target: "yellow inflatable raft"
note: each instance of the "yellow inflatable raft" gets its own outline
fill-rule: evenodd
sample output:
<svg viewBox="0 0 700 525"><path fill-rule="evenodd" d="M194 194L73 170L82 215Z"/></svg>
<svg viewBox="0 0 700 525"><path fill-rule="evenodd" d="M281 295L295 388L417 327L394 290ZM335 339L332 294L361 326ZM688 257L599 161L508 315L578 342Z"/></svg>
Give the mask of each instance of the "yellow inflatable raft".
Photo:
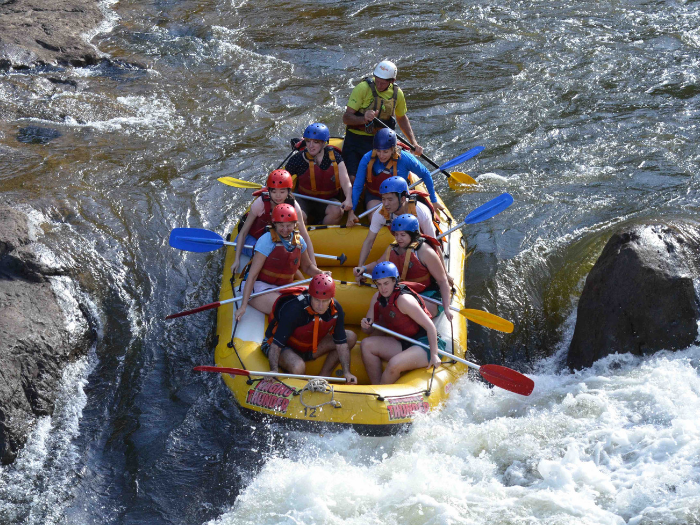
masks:
<svg viewBox="0 0 700 525"><path fill-rule="evenodd" d="M469 369L465 365L443 358L443 365L436 370L419 369L404 374L397 383L390 385L370 385L362 362L359 341L351 352L351 371L358 379L359 385L340 383L315 384L307 380L251 377L223 374L223 378L244 414L254 420L267 419L309 431L325 428L354 428L357 432L368 435L386 435L395 433L410 424L415 415L437 408L448 396L454 384ZM320 267L332 271L333 278L345 282L336 284L336 297L345 311L346 328L353 330L361 340L365 335L359 328L360 319L366 316L369 303L375 289L356 285L351 270L358 264L360 250L368 230L366 226L360 225L352 228L308 226L315 252L338 255L344 252L348 259L342 267L337 260L327 264L328 259L316 259ZM269 372L269 362L260 349L268 319L254 308L248 307L242 320L237 326L233 317L236 307L231 302L218 308L215 362L217 366ZM445 252L448 272L454 279L453 305L463 309L465 250L461 230L456 230L447 236ZM467 348L467 321L455 312L451 325L443 314L434 319L439 334L447 343L447 351L465 359ZM234 247L227 247L219 301L239 295L240 280L234 280L232 288L230 267L235 257ZM383 228L378 235L368 261L377 261L393 238L387 227ZM443 232L457 224L450 213L441 213ZM307 363L307 374L319 374L324 358ZM338 367L334 375L342 376ZM247 264L247 257L242 257L242 262Z"/></svg>

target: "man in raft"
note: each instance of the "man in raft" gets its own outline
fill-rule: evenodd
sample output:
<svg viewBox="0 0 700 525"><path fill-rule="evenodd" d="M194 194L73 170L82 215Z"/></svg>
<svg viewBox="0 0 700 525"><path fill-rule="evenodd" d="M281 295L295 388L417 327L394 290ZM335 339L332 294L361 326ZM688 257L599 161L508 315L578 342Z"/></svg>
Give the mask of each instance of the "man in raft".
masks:
<svg viewBox="0 0 700 525"><path fill-rule="evenodd" d="M330 133L327 125L316 123L308 126L305 130L303 136L306 147L306 151L300 151L293 155L285 167L292 175L296 175L297 194L310 196L327 200L339 201L341 190L344 194L345 199L342 206L327 205L300 198L299 203L303 213L305 222L311 224L340 224L344 211L352 210L351 186L346 167L339 150L329 145Z"/></svg>
<svg viewBox="0 0 700 525"><path fill-rule="evenodd" d="M254 245L261 236L266 232L268 227L272 222L272 210L276 205L284 203L294 206L298 216L301 216L301 209L292 194L293 182L292 176L286 170L278 169L271 172L268 176L266 186L253 193L258 196L253 202L237 238L237 244L234 261L231 267L231 272L235 275L239 271L241 255L252 256L253 250L243 248L241 244ZM314 251L303 218L298 223L300 234L307 246L310 261L315 264ZM245 238L244 244L240 241Z"/></svg>
<svg viewBox="0 0 700 525"><path fill-rule="evenodd" d="M289 204L283 203L274 207L272 214L273 229L260 237L255 245L255 252L248 268L241 304L234 314L237 322L241 319L246 310L252 292L259 292L293 282L296 272L300 269L309 276L314 276L323 272L310 261L307 251L307 244L296 229L297 225L298 215L294 207ZM277 292L271 292L252 299L249 304L264 314L269 314L276 299L281 295Z"/></svg>
<svg viewBox="0 0 700 525"><path fill-rule="evenodd" d="M365 272L371 273L377 265L387 261L392 263L400 271L399 280L421 284L427 287L419 294L426 297L442 300L443 305L442 309L432 302L425 305L433 318L444 310L447 320L452 321L452 314L450 310L451 286L443 264L438 241L426 237L420 234L418 219L414 215L408 214L402 214L392 220L391 229L395 239L378 261L370 263L356 271L356 278L359 283L362 279L361 274Z"/></svg>
<svg viewBox="0 0 700 525"><path fill-rule="evenodd" d="M411 171L422 179L428 191L432 205L439 210L445 209L438 201L430 171L410 153L398 147L395 132L389 129L380 129L374 137L373 150L362 156L353 187L352 200L353 210L357 207L364 188L366 209L370 209L381 202L380 187L383 181L392 176L399 176L408 181ZM348 217L347 227L353 226L354 214Z"/></svg>
<svg viewBox="0 0 700 525"><path fill-rule="evenodd" d="M375 66L373 78L367 77L354 88L350 96L343 118L343 123L347 126L342 153L346 162L349 176L352 181L358 170L358 166L361 159L373 147L373 136L378 131L373 122L375 116L389 127L394 130L397 122L407 138L415 147L416 156L422 155L423 149L417 142L407 115L405 98L402 91L395 83L397 72L397 66L392 62L385 60Z"/></svg>
<svg viewBox="0 0 700 525"><path fill-rule="evenodd" d="M341 306L335 298L335 282L329 275L319 274L313 278L307 291L292 290L283 292L274 304L261 349L270 361L270 371L277 372L280 366L289 372L295 374L306 374L306 362L327 355L319 376L330 376L339 362L347 383L357 384L357 379L350 371L350 349L356 344L357 334L344 328L344 313Z"/></svg>
<svg viewBox="0 0 700 525"><path fill-rule="evenodd" d="M438 347L444 350L447 344L438 339L437 331L421 298L407 285L398 283L399 271L392 262L383 262L376 265L372 273L372 277L378 289L372 298L366 318L361 319L361 327L364 332L371 335L361 341L362 359L370 380L371 384L391 384L397 381L403 372L425 367L440 366L441 362L438 353ZM373 323L428 345L430 350L406 341L389 336L373 335ZM387 362L386 367L382 373L382 361Z"/></svg>
<svg viewBox="0 0 700 525"><path fill-rule="evenodd" d="M363 243L360 254L358 267L355 274L359 268L361 273L365 273L362 269L373 246L377 235L383 227L389 225L395 216L409 213L417 217L421 233L435 239L435 227L433 223L433 214L428 206L418 201L415 195L410 195L406 180L398 176L387 178L381 185L380 190L382 207L372 214L368 233Z"/></svg>

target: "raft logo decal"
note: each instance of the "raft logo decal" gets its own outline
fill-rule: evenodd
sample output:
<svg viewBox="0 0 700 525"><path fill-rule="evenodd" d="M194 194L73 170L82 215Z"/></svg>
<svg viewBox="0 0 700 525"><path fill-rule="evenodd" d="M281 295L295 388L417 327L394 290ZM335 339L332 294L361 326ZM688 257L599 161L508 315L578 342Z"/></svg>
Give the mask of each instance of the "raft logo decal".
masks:
<svg viewBox="0 0 700 525"><path fill-rule="evenodd" d="M285 413L290 402L290 398L295 390L277 381L265 379L257 383L253 388L248 391L246 403L250 405Z"/></svg>
<svg viewBox="0 0 700 525"><path fill-rule="evenodd" d="M404 419L411 418L414 413L427 413L429 410L429 403L425 402L421 394L417 395L391 399L387 401L387 407L390 421L398 419Z"/></svg>

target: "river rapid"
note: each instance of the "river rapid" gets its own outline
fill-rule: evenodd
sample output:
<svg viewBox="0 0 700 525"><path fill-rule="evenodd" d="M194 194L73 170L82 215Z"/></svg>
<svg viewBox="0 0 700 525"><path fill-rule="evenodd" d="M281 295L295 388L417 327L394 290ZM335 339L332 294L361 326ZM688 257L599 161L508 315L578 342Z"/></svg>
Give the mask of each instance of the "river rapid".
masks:
<svg viewBox="0 0 700 525"><path fill-rule="evenodd" d="M574 375L563 367L583 281L612 232L623 225L663 218L697 220L700 204L700 68L700 2L663 1L377 2L238 0L123 0L102 4L107 18L91 41L115 62L87 68L8 72L0 75L0 108L21 117L0 120L0 191L2 199L30 213L41 238L77 276L62 292L90 303L100 336L88 355L66 369L54 415L40 420L15 464L0 468L0 522L38 524L346 523L353 524L700 524L700 346L648 357L611 356ZM289 141L312 122L326 122L334 135L343 136L341 116L353 85L383 57L396 61L415 133L429 156L442 163L479 144L487 150L459 168L480 180L477 190L452 193L443 178L436 178L436 188L457 217L507 190L515 198L514 206L489 221L464 229L473 251L467 270L467 307L486 309L516 322L516 332L505 336L470 324L470 348L482 362L501 363L531 374L537 387L528 399L463 378L442 410L419 419L408 434L386 438L361 437L352 432L317 435L252 425L240 415L220 378L193 374L191 366L212 363L213 312L167 323L164 315L216 299L224 254L187 254L167 247L169 230L183 225L228 232L250 200L250 193L224 186L215 178L229 175L259 182L287 155ZM17 141L26 126L50 127L61 134L44 145Z"/></svg>

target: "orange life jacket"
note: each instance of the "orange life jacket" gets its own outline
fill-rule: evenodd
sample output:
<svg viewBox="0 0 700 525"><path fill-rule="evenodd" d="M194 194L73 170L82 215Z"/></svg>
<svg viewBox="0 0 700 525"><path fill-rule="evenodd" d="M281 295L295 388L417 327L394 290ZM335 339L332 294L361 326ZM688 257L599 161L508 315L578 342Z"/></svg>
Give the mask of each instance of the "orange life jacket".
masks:
<svg viewBox="0 0 700 525"><path fill-rule="evenodd" d="M285 247L275 229L269 231L275 246L275 247L266 259L260 272L257 279L273 285L281 285L288 284L294 281L295 275L300 266L301 252L301 241L299 233L295 231L291 242L294 247L292 251L288 251Z"/></svg>

